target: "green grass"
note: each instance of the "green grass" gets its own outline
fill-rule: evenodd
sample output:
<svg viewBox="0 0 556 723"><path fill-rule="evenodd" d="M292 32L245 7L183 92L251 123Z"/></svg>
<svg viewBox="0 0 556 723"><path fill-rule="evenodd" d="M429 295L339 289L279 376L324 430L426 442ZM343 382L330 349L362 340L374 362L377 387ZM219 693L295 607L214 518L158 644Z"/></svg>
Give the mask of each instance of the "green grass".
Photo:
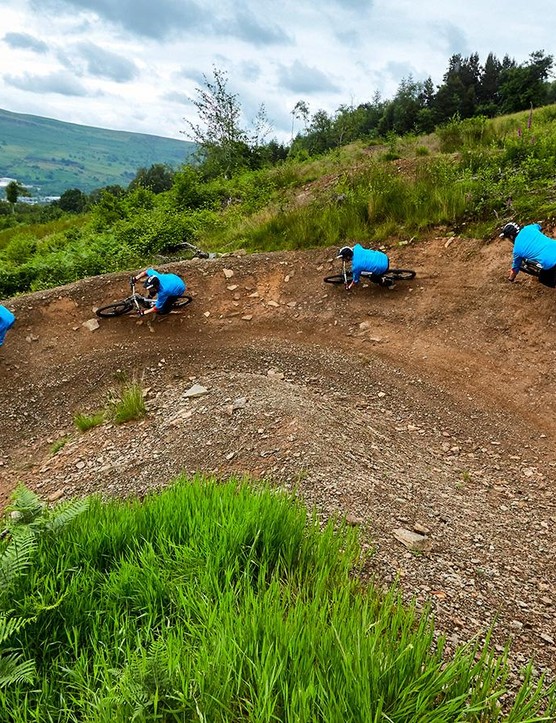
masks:
<svg viewBox="0 0 556 723"><path fill-rule="evenodd" d="M91 414L81 413L75 414L73 420L76 427L82 432L88 431L90 429L101 424L105 421L105 411L100 411Z"/></svg>
<svg viewBox="0 0 556 723"><path fill-rule="evenodd" d="M40 540L32 563L0 591L0 613L28 622L8 636L10 648L35 664L33 684L22 681L0 687L0 719L18 723L30 721L208 721L212 723L240 721L339 721L449 722L458 721L526 723L545 710L548 716L556 713L555 695L526 671L522 691L510 694L506 655L496 655L478 642L459 648L453 656L446 655L443 637L435 635L432 618L412 606L404 607L395 589L385 594L360 582L357 573L363 561L354 529L330 522L323 530L293 498L236 479L220 485L212 481L183 479L170 489L142 501L92 501L76 522Z"/></svg>
<svg viewBox="0 0 556 723"><path fill-rule="evenodd" d="M109 404L108 413L116 424L121 424L126 422L143 418L146 413L146 408L142 386L136 381L124 384L119 394L112 397Z"/></svg>
<svg viewBox="0 0 556 723"><path fill-rule="evenodd" d="M50 447L50 451L51 455L55 455L59 451L62 449L69 440L69 436L64 436L52 443Z"/></svg>
<svg viewBox="0 0 556 723"><path fill-rule="evenodd" d="M556 107L549 106L534 112L530 129L528 112L491 120L479 118L451 122L432 135L390 137L380 146L371 146L361 141L317 157L287 161L266 170L244 171L231 178L219 178L204 182L200 174L183 171L176 173L172 190L156 195L142 188L121 196L104 195L88 214L69 221L64 217L37 225L20 224L0 232L0 297L57 286L89 276L158 263L161 254L167 260L165 249L186 239L211 251L225 252L240 248L255 251L324 247L351 241L387 247L410 238L420 240L439 226L455 233L490 239L502 222L514 218L523 223L538 221L553 222L556 217ZM9 213L2 221L11 226L15 222Z"/></svg>

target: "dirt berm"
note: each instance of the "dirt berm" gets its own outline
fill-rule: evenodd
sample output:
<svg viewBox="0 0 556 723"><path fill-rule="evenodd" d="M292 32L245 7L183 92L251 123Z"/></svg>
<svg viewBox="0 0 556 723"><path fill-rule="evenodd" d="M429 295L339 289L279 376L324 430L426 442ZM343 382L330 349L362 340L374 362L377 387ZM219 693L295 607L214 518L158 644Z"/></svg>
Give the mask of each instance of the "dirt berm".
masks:
<svg viewBox="0 0 556 723"><path fill-rule="evenodd" d="M367 572L385 585L398 579L405 596L433 606L438 630L447 634L450 646L472 639L496 622L494 644L500 648L511 637L514 669L534 655L537 669L553 676L556 666L556 453L556 293L526 276L513 285L506 282L511 248L508 243L436 238L390 251L392 265L417 270L415 281L398 283L393 290L362 286L351 292L322 283L324 276L336 270L332 249L223 257L215 260L183 262L166 267L183 275L195 300L188 309L148 323L133 316L100 321L99 329L91 331L82 323L95 318L94 309L127 294L127 275L115 274L13 299L17 320L0 352L0 505L19 481L52 501L98 491L106 495L143 495L184 471L212 473L220 477L243 472L295 491L324 518L338 512L360 527L364 544L375 550ZM99 410L124 377L140 377L148 395L146 419L117 426L107 423L80 434L72 421L75 413ZM415 551L397 538L417 532ZM207 393L191 399L185 394L196 383ZM66 444L53 454L53 444L67 437Z"/></svg>

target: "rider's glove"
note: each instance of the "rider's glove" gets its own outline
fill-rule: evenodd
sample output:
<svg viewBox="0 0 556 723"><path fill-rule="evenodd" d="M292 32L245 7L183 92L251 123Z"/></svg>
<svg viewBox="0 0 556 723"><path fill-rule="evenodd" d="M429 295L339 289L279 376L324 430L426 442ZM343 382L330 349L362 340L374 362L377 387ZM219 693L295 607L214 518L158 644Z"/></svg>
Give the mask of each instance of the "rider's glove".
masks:
<svg viewBox="0 0 556 723"><path fill-rule="evenodd" d="M140 317L144 316L146 313L146 311L142 309L139 309L137 313Z"/></svg>
<svg viewBox="0 0 556 723"><path fill-rule="evenodd" d="M130 278L130 282L133 286L134 285L137 283L137 278L135 276L131 276Z"/></svg>

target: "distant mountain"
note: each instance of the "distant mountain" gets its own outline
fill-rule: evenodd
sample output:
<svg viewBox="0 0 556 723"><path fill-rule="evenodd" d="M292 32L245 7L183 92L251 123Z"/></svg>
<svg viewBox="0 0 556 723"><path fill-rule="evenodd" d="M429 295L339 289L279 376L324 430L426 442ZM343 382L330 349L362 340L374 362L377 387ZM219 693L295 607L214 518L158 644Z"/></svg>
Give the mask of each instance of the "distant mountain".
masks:
<svg viewBox="0 0 556 723"><path fill-rule="evenodd" d="M119 185L126 187L136 174L138 168L149 168L152 164L161 163L176 168L188 161L195 150L195 143L151 135L102 129L74 124L37 116L15 113L0 109L0 177L14 179L27 186L33 196L59 196L67 189L77 188L86 193L108 185Z"/></svg>

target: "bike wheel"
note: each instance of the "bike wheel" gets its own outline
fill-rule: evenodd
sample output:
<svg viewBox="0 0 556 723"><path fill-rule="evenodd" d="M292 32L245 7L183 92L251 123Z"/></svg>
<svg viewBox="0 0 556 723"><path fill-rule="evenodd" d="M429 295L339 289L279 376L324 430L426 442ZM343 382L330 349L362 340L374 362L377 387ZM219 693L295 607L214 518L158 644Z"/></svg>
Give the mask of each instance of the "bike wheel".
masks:
<svg viewBox="0 0 556 723"><path fill-rule="evenodd" d="M193 299L194 298L188 295L182 295L175 303L174 301L173 308L176 309L183 308L191 303Z"/></svg>
<svg viewBox="0 0 556 723"><path fill-rule="evenodd" d="M384 276L385 278L389 278L393 280L411 280L416 276L416 272L414 270L396 269L390 269Z"/></svg>
<svg viewBox="0 0 556 723"><path fill-rule="evenodd" d="M324 282L332 284L340 285L341 284L350 283L352 279L352 275L349 271L346 275L342 274L331 275L324 278Z"/></svg>
<svg viewBox="0 0 556 723"><path fill-rule="evenodd" d="M107 318L116 317L130 312L133 308L133 302L129 300L123 300L102 307L96 310L96 315L102 318Z"/></svg>

